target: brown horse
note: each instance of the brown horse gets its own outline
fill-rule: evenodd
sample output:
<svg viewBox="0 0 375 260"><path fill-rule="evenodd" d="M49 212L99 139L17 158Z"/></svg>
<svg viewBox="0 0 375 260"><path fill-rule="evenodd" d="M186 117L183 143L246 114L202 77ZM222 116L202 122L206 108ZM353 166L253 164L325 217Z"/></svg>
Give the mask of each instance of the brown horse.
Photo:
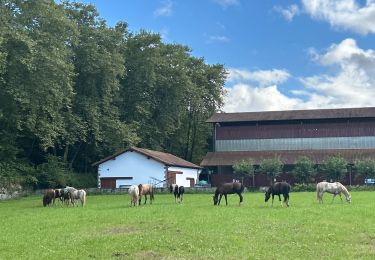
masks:
<svg viewBox="0 0 375 260"><path fill-rule="evenodd" d="M152 204L152 202L154 199L154 197L153 186L149 184L140 184L138 185L139 191L139 205L141 204L142 196L143 195L145 196L145 200L144 204L146 204L147 200L147 195L150 195L150 204Z"/></svg>
<svg viewBox="0 0 375 260"><path fill-rule="evenodd" d="M45 207L51 205L55 197L55 191L52 189L48 189L45 193L43 197L43 206Z"/></svg>
<svg viewBox="0 0 375 260"><path fill-rule="evenodd" d="M280 195L282 194L284 198L284 202L288 208L289 206L289 194L291 187L288 183L283 181L284 182L277 182L270 186L265 193L265 202L267 202L270 198L272 194L272 205L273 207L274 197L276 195L278 195L281 206L283 206Z"/></svg>
<svg viewBox="0 0 375 260"><path fill-rule="evenodd" d="M224 183L217 187L215 194L213 197L214 205L220 205L220 202L223 195L224 195L226 201L226 205L228 205L227 200L227 194L238 194L240 198L240 206L243 202L243 197L241 193L244 191L244 187L242 183L237 182L233 182L231 183ZM219 196L220 194L220 198Z"/></svg>

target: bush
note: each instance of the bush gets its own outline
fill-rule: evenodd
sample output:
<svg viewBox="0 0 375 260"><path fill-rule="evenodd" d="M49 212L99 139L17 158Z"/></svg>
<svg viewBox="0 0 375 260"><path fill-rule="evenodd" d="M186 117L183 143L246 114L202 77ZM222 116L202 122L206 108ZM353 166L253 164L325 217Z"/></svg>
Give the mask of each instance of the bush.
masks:
<svg viewBox="0 0 375 260"><path fill-rule="evenodd" d="M292 187L292 191L295 192L315 191L316 191L316 184L314 183L310 183L306 184L302 183L297 183Z"/></svg>

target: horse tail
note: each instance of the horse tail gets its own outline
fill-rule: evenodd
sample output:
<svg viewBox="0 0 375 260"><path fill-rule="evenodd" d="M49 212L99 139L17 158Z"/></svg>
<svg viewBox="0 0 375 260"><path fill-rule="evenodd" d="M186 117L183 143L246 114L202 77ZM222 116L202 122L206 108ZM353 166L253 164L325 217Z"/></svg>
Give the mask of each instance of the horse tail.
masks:
<svg viewBox="0 0 375 260"><path fill-rule="evenodd" d="M155 187L151 186L150 193L150 200L154 200L154 188Z"/></svg>
<svg viewBox="0 0 375 260"><path fill-rule="evenodd" d="M83 190L81 190L80 198L82 207L85 205L86 201L86 192Z"/></svg>

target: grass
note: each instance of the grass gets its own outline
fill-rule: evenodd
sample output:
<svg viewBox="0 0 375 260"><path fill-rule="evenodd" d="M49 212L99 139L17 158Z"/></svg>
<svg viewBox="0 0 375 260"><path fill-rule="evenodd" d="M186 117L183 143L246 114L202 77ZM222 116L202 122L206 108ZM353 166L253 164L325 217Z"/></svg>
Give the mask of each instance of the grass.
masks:
<svg viewBox="0 0 375 260"><path fill-rule="evenodd" d="M212 194L185 194L183 204L175 204L171 194L156 194L154 205L148 205L130 209L130 200L128 195L88 196L86 208L70 208L57 206L46 208L41 207L41 197L34 196L16 200L0 202L0 212L2 220L0 236L0 259L302 259L375 259L375 192L352 192L352 204L341 203L338 198L331 204L331 195L325 194L325 205L316 204L315 193L291 193L290 208L282 208L276 200L273 208L264 203L264 195L260 193L244 193L244 206L238 207L238 196L232 194L228 198L228 206L223 205L216 207L212 205Z"/></svg>

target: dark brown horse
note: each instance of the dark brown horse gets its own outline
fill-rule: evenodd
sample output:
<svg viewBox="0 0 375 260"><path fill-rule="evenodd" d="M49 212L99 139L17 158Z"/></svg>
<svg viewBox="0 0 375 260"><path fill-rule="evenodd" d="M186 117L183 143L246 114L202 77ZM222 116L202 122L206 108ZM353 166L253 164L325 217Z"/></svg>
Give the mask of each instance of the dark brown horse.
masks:
<svg viewBox="0 0 375 260"><path fill-rule="evenodd" d="M45 207L51 205L55 197L55 191L52 189L48 189L45 193L43 197L43 206Z"/></svg>
<svg viewBox="0 0 375 260"><path fill-rule="evenodd" d="M177 184L174 184L170 185L170 193L172 193L173 192L175 199L176 204L178 201L179 203L182 202L183 198L183 196L185 189L184 191L184 186L180 185L179 187Z"/></svg>
<svg viewBox="0 0 375 260"><path fill-rule="evenodd" d="M142 196L143 194L145 198L145 200L144 204L146 204L147 200L147 195L150 195L150 203L151 205L154 199L154 197L153 186L149 184L140 184L138 185L139 191L139 205L141 204Z"/></svg>
<svg viewBox="0 0 375 260"><path fill-rule="evenodd" d="M223 195L224 195L226 201L226 205L228 205L227 200L227 194L238 194L240 198L240 206L243 202L243 198L242 193L244 191L244 187L242 183L237 182L234 182L230 183L224 183L218 186L213 197L214 205L220 205L220 202ZM220 198L219 196L220 194Z"/></svg>
<svg viewBox="0 0 375 260"><path fill-rule="evenodd" d="M287 182L277 182L275 183L269 187L265 194L265 202L267 202L272 194L272 205L273 207L274 197L276 195L278 195L281 206L283 206L280 195L282 194L284 198L284 202L289 208L289 194L291 187Z"/></svg>

